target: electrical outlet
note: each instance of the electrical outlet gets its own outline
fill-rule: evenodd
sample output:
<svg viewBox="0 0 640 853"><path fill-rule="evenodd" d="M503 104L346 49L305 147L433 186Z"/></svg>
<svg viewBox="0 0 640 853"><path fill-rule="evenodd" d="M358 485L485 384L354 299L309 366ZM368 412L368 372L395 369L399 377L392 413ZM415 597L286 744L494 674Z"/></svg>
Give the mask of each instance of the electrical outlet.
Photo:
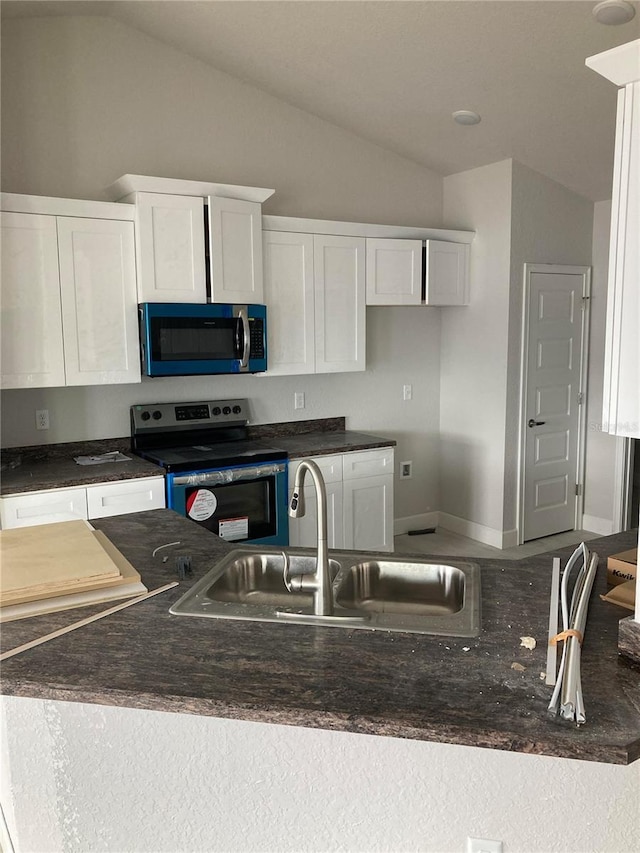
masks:
<svg viewBox="0 0 640 853"><path fill-rule="evenodd" d="M305 396L304 392L294 392L294 409L305 409Z"/></svg>
<svg viewBox="0 0 640 853"><path fill-rule="evenodd" d="M503 845L502 841L483 839L468 837L467 840L466 853L503 853Z"/></svg>
<svg viewBox="0 0 640 853"><path fill-rule="evenodd" d="M410 384L405 384L403 387L403 398L405 401L410 400L412 400L412 385Z"/></svg>
<svg viewBox="0 0 640 853"><path fill-rule="evenodd" d="M400 478L408 478L406 479L412 478L412 461L406 461L400 463Z"/></svg>
<svg viewBox="0 0 640 853"><path fill-rule="evenodd" d="M36 410L35 414L36 424L36 430L48 430L50 425L49 422L49 411L45 409L41 410Z"/></svg>

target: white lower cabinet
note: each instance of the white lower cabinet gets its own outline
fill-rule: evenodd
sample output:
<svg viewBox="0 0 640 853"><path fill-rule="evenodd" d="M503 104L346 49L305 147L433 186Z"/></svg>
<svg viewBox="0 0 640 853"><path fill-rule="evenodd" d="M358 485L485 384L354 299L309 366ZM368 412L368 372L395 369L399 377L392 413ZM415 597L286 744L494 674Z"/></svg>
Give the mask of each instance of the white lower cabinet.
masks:
<svg viewBox="0 0 640 853"><path fill-rule="evenodd" d="M385 551L393 551L393 486L394 452L392 447L373 450L356 451L339 455L312 457L321 470L327 491L328 548ZM315 490L307 475L305 479L305 516L298 519L289 518L289 538L291 546L312 547L317 546L316 501ZM291 460L289 464L289 492L291 497L296 469L301 460Z"/></svg>
<svg viewBox="0 0 640 853"><path fill-rule="evenodd" d="M0 526L4 529L23 527L79 519L91 519L124 514L165 507L164 476L159 476L97 484L84 487L53 489L7 496L0 499Z"/></svg>

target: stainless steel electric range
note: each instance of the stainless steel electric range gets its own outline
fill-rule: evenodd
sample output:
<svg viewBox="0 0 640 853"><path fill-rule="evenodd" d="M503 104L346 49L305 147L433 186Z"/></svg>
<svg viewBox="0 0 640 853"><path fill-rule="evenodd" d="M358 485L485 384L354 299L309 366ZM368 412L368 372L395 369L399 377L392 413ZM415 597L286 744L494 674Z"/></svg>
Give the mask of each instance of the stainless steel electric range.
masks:
<svg viewBox="0 0 640 853"><path fill-rule="evenodd" d="M281 545L288 545L287 484L287 452L248 437L249 402L245 399L180 403L139 404L130 407L132 452L165 468L167 506L228 541Z"/></svg>

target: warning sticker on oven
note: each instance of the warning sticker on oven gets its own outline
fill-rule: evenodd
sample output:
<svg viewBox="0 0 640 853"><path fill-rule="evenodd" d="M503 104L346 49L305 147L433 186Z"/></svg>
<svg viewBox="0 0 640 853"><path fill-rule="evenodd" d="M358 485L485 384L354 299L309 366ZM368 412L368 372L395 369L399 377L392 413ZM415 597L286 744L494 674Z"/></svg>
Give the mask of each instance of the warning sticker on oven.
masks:
<svg viewBox="0 0 640 853"><path fill-rule="evenodd" d="M249 530L248 532L249 517L239 517L237 518L225 519L219 521L219 528L218 535L227 541L234 541L248 538Z"/></svg>
<svg viewBox="0 0 640 853"><path fill-rule="evenodd" d="M213 516L217 506L217 499L212 491L203 488L199 488L187 496L186 503L187 516L197 521L204 521Z"/></svg>

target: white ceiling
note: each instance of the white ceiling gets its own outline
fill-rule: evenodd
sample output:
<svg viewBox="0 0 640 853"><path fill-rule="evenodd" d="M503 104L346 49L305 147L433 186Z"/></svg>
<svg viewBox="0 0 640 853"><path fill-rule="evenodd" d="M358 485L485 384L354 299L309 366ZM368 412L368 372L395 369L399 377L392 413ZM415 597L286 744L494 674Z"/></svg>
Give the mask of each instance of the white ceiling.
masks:
<svg viewBox="0 0 640 853"><path fill-rule="evenodd" d="M634 21L622 26L602 26L590 14L596 2L581 0L294 0L93 0L50 2L36 0L2 0L2 17L72 14L97 14L111 16L223 71L409 159L445 175L511 157L595 201L611 197L616 91L613 85L585 67L584 58L640 37L640 3ZM459 109L477 110L484 120L478 126L460 127L451 120L451 113Z"/></svg>

